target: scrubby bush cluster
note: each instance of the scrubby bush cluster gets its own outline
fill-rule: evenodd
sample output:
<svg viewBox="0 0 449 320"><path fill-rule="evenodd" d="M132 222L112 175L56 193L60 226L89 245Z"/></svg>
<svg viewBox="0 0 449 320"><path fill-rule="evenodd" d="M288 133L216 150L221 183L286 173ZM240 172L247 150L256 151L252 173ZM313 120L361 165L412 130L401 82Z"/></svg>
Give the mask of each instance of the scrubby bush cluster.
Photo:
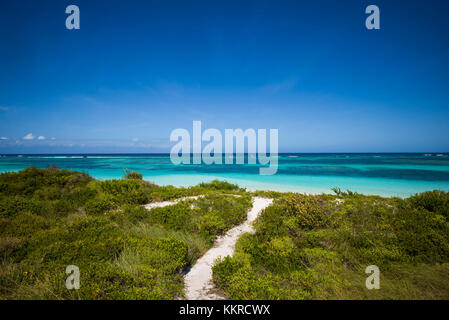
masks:
<svg viewBox="0 0 449 320"><path fill-rule="evenodd" d="M308 195L261 191L251 194L230 183L215 181L188 188L154 185L144 180L138 172L128 171L122 180L98 181L83 173L49 167L45 169L29 168L20 172L0 174L0 299L171 299L184 296L182 271L191 265L212 246L215 238L244 221L251 204L251 195L275 198L274 203L263 211L255 223L256 234L245 234L239 239L234 256L217 261L213 269L213 279L222 293L231 299L373 299L377 298L398 299L449 299L449 193L439 191L427 192L406 199L365 196L349 191L334 190L336 195ZM381 269L381 290L367 290L365 286L365 267L374 264ZM81 290L66 290L65 283L67 265L77 265L81 272ZM189 196L199 196L185 199L174 205L147 210L143 204Z"/></svg>
<svg viewBox="0 0 449 320"><path fill-rule="evenodd" d="M417 208L422 208L428 211L435 212L444 216L449 220L449 192L445 192L437 190L426 192L414 196L409 199L410 203Z"/></svg>
<svg viewBox="0 0 449 320"><path fill-rule="evenodd" d="M226 296L233 299L324 299L328 298L371 299L381 298L394 299L428 299L449 298L449 223L448 208L449 194L437 191L420 194L407 199L387 199L375 196L365 196L354 193L337 191L338 196L289 194L278 196L273 205L265 209L256 221L254 235L245 235L239 239L234 257L217 261L213 269L214 280ZM381 271L381 290L368 290L365 286L365 268L369 265L377 265Z"/></svg>
<svg viewBox="0 0 449 320"><path fill-rule="evenodd" d="M133 170L124 169L125 172L124 173L123 177L126 179L133 179L142 180L143 178L143 174L140 173Z"/></svg>
<svg viewBox="0 0 449 320"><path fill-rule="evenodd" d="M191 264L211 246L215 237L244 220L251 203L249 196L225 195L239 190L217 182L190 188L160 187L143 180L139 173L131 172L122 180L97 181L83 173L53 168L45 169L29 168L21 172L0 174L0 298L7 299L172 299L183 295L182 270ZM81 273L81 290L67 290L65 286L65 268L69 265L78 265ZM150 202L202 194L197 200L182 201L175 205L148 211L142 205Z"/></svg>
<svg viewBox="0 0 449 320"><path fill-rule="evenodd" d="M222 234L232 226L242 223L246 218L247 210L251 203L250 198L247 196L238 198L231 195L220 195L212 194L197 199L193 201L183 201L171 206L156 208L151 210L152 215L147 215L142 221L149 222L153 224L160 224L172 230L183 231L183 232L199 234L210 242L218 235Z"/></svg>
<svg viewBox="0 0 449 320"><path fill-rule="evenodd" d="M245 189L239 187L238 185L229 183L229 182L224 181L214 180L209 183L201 183L200 182L199 187L205 188L211 190L218 190L237 191L245 191Z"/></svg>

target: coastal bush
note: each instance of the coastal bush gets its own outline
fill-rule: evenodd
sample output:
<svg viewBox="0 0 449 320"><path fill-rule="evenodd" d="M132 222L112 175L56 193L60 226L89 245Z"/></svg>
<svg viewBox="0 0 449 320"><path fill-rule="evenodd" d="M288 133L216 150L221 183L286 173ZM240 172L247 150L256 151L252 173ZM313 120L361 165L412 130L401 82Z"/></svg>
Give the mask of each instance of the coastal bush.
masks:
<svg viewBox="0 0 449 320"><path fill-rule="evenodd" d="M212 190L217 190L236 191L244 191L244 189L240 188L238 185L229 183L229 182L224 181L214 180L208 183L200 183L198 186L205 189Z"/></svg>
<svg viewBox="0 0 449 320"><path fill-rule="evenodd" d="M321 228L326 226L328 215L327 209L325 207L325 202L318 196L308 196L297 194L291 196L284 199L283 209L287 218L285 222L287 228L290 229L297 229L295 228L306 229Z"/></svg>
<svg viewBox="0 0 449 320"><path fill-rule="evenodd" d="M310 196L287 193L280 195L271 206L262 211L255 223L256 233L242 236L237 243L234 256L217 261L213 268L213 279L224 295L232 299L305 299L358 298L371 299L399 297L403 299L412 298L425 298L433 295L448 298L448 281L442 278L445 270L449 273L449 224L445 216L446 194L439 192L425 193L406 199L366 196L351 192L341 192L337 192L338 196ZM365 266L376 264L387 282L385 291L371 292L365 288ZM427 279L433 278L434 287L428 287L424 282L416 283L412 270L425 270ZM444 285L437 284L439 278ZM407 281L414 284L404 286ZM406 291L412 286L413 292Z"/></svg>
<svg viewBox="0 0 449 320"><path fill-rule="evenodd" d="M184 202L184 201L171 206L153 208L146 216L147 217L143 220L152 224L158 224L172 230L186 230L191 231L191 216L192 212L191 211L189 202Z"/></svg>
<svg viewBox="0 0 449 320"><path fill-rule="evenodd" d="M425 263L443 263L449 261L449 223L443 216L436 212L432 212L420 209L401 209L396 212L394 218L394 225L398 246L405 255L414 261Z"/></svg>
<svg viewBox="0 0 449 320"><path fill-rule="evenodd" d="M25 238L32 237L37 231L48 229L52 223L45 218L29 212L22 212L12 218L8 219L4 219L0 218L0 234L3 235L12 236L27 237Z"/></svg>
<svg viewBox="0 0 449 320"><path fill-rule="evenodd" d="M32 199L15 195L10 197L5 198L4 200L0 202L0 217L8 218L9 217L13 217L22 212L33 212L40 215L44 212L45 204L39 201Z"/></svg>
<svg viewBox="0 0 449 320"><path fill-rule="evenodd" d="M448 193L436 191L419 194L407 199L366 196L350 192L341 192L336 195L306 195L290 193L263 192L247 193L233 184L217 182L186 188L154 185L141 179L129 179L96 181L86 174L67 170L29 168L20 172L0 174L0 299L175 299L183 296L183 271L190 266L212 246L215 238L244 221L251 204L251 195L271 196L275 199L272 205L263 210L254 224L255 234L244 234L237 242L234 255L217 261L213 268L213 279L224 295L233 299L449 299L449 248ZM367 290L365 286L365 267L372 264L380 266L382 290ZM65 289L65 267L70 264L79 266L81 273L81 290ZM199 195L197 199L185 199L174 205L147 210L141 204Z"/></svg>
<svg viewBox="0 0 449 320"><path fill-rule="evenodd" d="M409 198L409 201L413 207L417 208L421 208L431 212L434 212L443 215L447 219L449 219L449 192L445 192L437 190L426 192L419 194L417 194Z"/></svg>
<svg viewBox="0 0 449 320"><path fill-rule="evenodd" d="M276 191L258 190L256 191L250 192L253 196L262 197L266 198L277 199L289 193L284 193Z"/></svg>
<svg viewBox="0 0 449 320"><path fill-rule="evenodd" d="M251 199L247 196L241 197L209 194L193 200L182 201L174 205L152 209L149 214L142 221L154 224L159 224L170 230L181 230L187 232L192 232L201 234L204 238L211 242L214 237L222 234L233 226L241 223L245 220L247 212L251 204Z"/></svg>
<svg viewBox="0 0 449 320"><path fill-rule="evenodd" d="M203 190L198 188L193 187L189 188L177 188L173 186L170 185L166 186L159 186L156 188L152 189L149 195L149 202L154 202L165 201L169 200L183 197L194 196L202 194Z"/></svg>
<svg viewBox="0 0 449 320"><path fill-rule="evenodd" d="M124 174L124 178L127 179L131 179L142 180L144 175L134 170L131 171L127 169L124 169L125 173Z"/></svg>
<svg viewBox="0 0 449 320"><path fill-rule="evenodd" d="M149 202L151 190L154 187L143 181L137 180L130 179L132 180L113 180L101 181L100 188L102 192L110 196L116 203L125 204L123 203L132 204L144 204Z"/></svg>
<svg viewBox="0 0 449 320"><path fill-rule="evenodd" d="M62 193L66 192L75 186L80 186L85 185L93 179L91 177L84 173L66 170L46 169L38 169L34 167L30 167L18 172L9 172L0 174L0 192L2 196L8 196L17 195L26 196L33 195L38 190L48 186L56 186L61 194Z"/></svg>
<svg viewBox="0 0 449 320"><path fill-rule="evenodd" d="M214 237L225 232L231 227L244 221L252 200L248 195L242 196L226 195L238 191L224 183L215 183L212 188L207 185L184 188L169 186L160 187L135 177L129 179L97 181L82 173L54 168L42 169L30 168L20 172L0 174L0 299L172 299L183 296L183 269L193 264L213 243ZM71 264L79 266L81 274L81 289L69 291L65 287L65 268ZM182 201L175 205L149 211L141 205L153 201L174 199L195 195L205 195L196 199Z"/></svg>

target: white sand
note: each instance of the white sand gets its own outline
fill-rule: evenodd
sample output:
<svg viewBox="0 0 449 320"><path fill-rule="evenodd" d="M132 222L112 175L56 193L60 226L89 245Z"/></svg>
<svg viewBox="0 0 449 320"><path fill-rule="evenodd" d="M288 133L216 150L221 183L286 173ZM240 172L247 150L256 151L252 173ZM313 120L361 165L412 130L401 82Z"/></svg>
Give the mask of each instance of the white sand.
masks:
<svg viewBox="0 0 449 320"><path fill-rule="evenodd" d="M255 220L262 210L271 204L272 200L258 197L253 198L253 208L249 211L247 220L242 224L231 229L223 236L218 238L215 243L214 247L207 251L205 255L201 257L191 269L184 277L186 298L189 300L213 300L222 299L224 298L210 291L215 288L212 279L212 267L216 259L220 257L232 256L238 238L245 233L253 233L254 231L251 224Z"/></svg>
<svg viewBox="0 0 449 320"><path fill-rule="evenodd" d="M168 205L173 205L181 201L187 200L190 199L195 199L195 200L200 196L192 196L188 197L185 197L181 198L171 201L166 201L160 202L150 203L144 206L146 209L151 210L152 208L170 206Z"/></svg>

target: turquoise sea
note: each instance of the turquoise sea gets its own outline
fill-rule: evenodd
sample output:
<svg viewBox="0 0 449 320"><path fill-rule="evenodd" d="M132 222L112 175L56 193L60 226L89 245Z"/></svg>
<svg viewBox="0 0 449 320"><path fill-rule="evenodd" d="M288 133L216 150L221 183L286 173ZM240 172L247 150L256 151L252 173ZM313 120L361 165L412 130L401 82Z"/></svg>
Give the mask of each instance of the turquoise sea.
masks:
<svg viewBox="0 0 449 320"><path fill-rule="evenodd" d="M98 179L121 178L125 168L135 170L144 174L145 179L160 185L190 186L216 179L225 180L250 189L289 191L312 193L332 193L331 188L337 187L362 193L405 197L420 192L437 189L449 191L449 153L412 154L280 154L277 174L270 176L259 175L259 165L176 165L172 164L168 154L79 154L41 155L0 155L0 172L17 171L32 166L43 168L50 165L86 172Z"/></svg>

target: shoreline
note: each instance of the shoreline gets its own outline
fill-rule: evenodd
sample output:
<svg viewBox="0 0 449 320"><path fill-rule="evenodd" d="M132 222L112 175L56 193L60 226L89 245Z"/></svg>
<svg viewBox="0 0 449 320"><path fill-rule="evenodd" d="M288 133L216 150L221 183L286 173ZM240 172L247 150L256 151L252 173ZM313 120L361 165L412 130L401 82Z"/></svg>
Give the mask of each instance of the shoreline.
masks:
<svg viewBox="0 0 449 320"><path fill-rule="evenodd" d="M185 165L177 166L172 164L168 156L163 154L143 155L115 155L99 154L90 156L60 155L44 155L16 157L2 157L0 161L0 172L19 171L29 167L45 168L50 166L83 172L98 180L121 179L124 168L135 170L143 175L144 180L163 186L187 187L215 180L226 181L251 191L266 191L302 193L311 195L322 194L333 194L332 188L339 188L344 191L348 190L362 194L405 198L415 194L433 190L449 191L449 160L436 154L392 154L366 154L280 154L279 170L277 174L269 176L258 175L258 166L248 165L210 165Z"/></svg>
<svg viewBox="0 0 449 320"><path fill-rule="evenodd" d="M406 198L422 192L437 190L447 192L449 191L449 183L443 188L437 185L433 186L430 182L425 181L423 186L417 186L424 181L415 181L391 179L384 179L383 183L387 184L389 188L384 188L374 180L348 177L337 177L341 180L350 180L354 181L351 186L345 186L339 183L331 184L327 187L320 186L320 180L330 179L329 177L305 176L295 177L278 175L271 178L282 181L278 183L267 181L258 181L258 175L248 175L242 178L217 175L201 174L173 174L156 175L152 176L144 173L143 180L161 186L170 186L187 188L203 183L207 183L215 180L224 181L235 184L249 192L259 192L299 193L307 195L334 194L331 188L339 188L343 191L349 190L363 195L372 196L378 196L388 198ZM122 173L106 175L100 174L96 174L90 170L82 170L78 168L72 168L68 170L87 173L93 178L100 181L122 179ZM310 178L310 186L304 184L296 185L283 180L284 177L285 180L298 178L306 180ZM0 174L11 172L18 172L27 168L15 168L11 170L0 170Z"/></svg>
<svg viewBox="0 0 449 320"><path fill-rule="evenodd" d="M67 170L30 168L21 172L0 175L0 213L5 237L1 238L6 258L2 271L9 290L3 293L3 298L16 299L70 299L74 297L64 287L67 265L76 259L75 264L84 273L79 298L88 300L123 299L165 300L172 299L241 299L260 300L345 299L380 299L447 298L449 285L447 275L449 248L448 209L449 193L432 192L405 199L388 199L335 191L336 195L319 197L261 192L250 193L232 183L215 181L190 188L156 186L143 181L140 173L128 171L122 179L103 181L95 179L85 173ZM366 291L365 265L381 265L385 290ZM29 277L22 278L24 270L38 280L30 285ZM424 281L416 281L415 274L425 274ZM404 283L404 279L412 284L412 291ZM317 286L304 286L304 280ZM346 258L355 263L345 265ZM381 250L373 250L373 243ZM43 256L47 259L34 259Z"/></svg>
<svg viewBox="0 0 449 320"><path fill-rule="evenodd" d="M237 184L240 188L245 188L247 192L256 192L258 191L288 193L299 193L308 195L333 194L332 188L339 188L343 191L349 190L361 194L369 196L378 196L390 198L397 197L402 198L406 198L422 192L437 190L445 191L449 191L449 187L444 189L436 187L420 188L412 191L407 190L403 187L397 191L390 191L374 184L367 183L361 186L346 187L338 184L337 183L328 187L318 187L302 185L284 184L279 183L263 182L247 179L230 178L221 176L215 176L203 175L201 180L197 178L201 175L164 175L166 176L150 177L144 176L144 180L154 183L161 186L189 187L197 185L200 183L207 183L213 180L225 181L233 184ZM392 181L393 184L398 181Z"/></svg>

